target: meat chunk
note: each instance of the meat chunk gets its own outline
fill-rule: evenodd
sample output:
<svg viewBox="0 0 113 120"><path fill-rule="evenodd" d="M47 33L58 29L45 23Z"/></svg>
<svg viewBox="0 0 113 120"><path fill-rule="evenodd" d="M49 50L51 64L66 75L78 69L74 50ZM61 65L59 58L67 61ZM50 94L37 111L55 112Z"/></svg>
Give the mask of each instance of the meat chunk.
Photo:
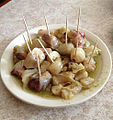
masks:
<svg viewBox="0 0 113 120"><path fill-rule="evenodd" d="M42 38L50 47L55 48L58 46L58 41L56 37L50 34L44 34L42 37Z"/></svg>
<svg viewBox="0 0 113 120"><path fill-rule="evenodd" d="M51 81L52 76L51 75L47 70L46 72L42 73L41 78L40 76L40 80L39 77L36 75L34 75L29 78L30 79L28 83L28 87L33 90L38 92L42 90L43 89L44 89L48 86Z"/></svg>
<svg viewBox="0 0 113 120"><path fill-rule="evenodd" d="M38 32L38 36L42 36L41 37L45 34L48 34L48 31L46 30L40 29Z"/></svg>
<svg viewBox="0 0 113 120"><path fill-rule="evenodd" d="M27 55L27 53L23 47L22 46L18 46L18 45L14 47L13 52L16 57L21 60L25 59Z"/></svg>
<svg viewBox="0 0 113 120"><path fill-rule="evenodd" d="M85 44L85 42L83 38L84 37L81 33L77 33L77 31L75 30L70 30L70 33L69 31L68 36L76 48L77 39L78 41L78 47L83 48L83 47Z"/></svg>
<svg viewBox="0 0 113 120"><path fill-rule="evenodd" d="M18 62L14 65L12 72L11 70L11 74L17 76L18 78L22 78L22 73L23 73L25 69L24 65L23 67L24 60L22 60Z"/></svg>
<svg viewBox="0 0 113 120"><path fill-rule="evenodd" d="M22 82L23 82L23 88L27 88L28 86L27 86L29 81L29 78L30 76L35 75L35 73L38 73L38 72L36 68L35 69L28 69L24 71L24 72L22 73ZM36 74L37 76L38 74ZM34 77L34 76L33 77ZM36 76L35 77L36 77Z"/></svg>

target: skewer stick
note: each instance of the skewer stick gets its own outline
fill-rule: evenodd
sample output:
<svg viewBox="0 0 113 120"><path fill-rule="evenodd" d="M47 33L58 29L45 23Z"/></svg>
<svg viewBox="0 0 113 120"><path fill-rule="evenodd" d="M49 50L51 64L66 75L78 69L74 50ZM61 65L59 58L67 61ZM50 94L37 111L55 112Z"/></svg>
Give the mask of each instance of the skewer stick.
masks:
<svg viewBox="0 0 113 120"><path fill-rule="evenodd" d="M39 80L41 76L41 71L40 67L39 56L37 56L37 62L39 75Z"/></svg>
<svg viewBox="0 0 113 120"><path fill-rule="evenodd" d="M80 9L79 7L78 18L77 29L77 33L78 33L80 21Z"/></svg>
<svg viewBox="0 0 113 120"><path fill-rule="evenodd" d="M80 9L79 7L78 17L77 30L76 29L77 33L78 35L79 33L79 29L80 17ZM77 52L78 44L78 40L77 38L76 45L76 54Z"/></svg>
<svg viewBox="0 0 113 120"><path fill-rule="evenodd" d="M90 63L91 59L92 58L97 45L97 43L95 43L94 47L91 54L89 59L88 64Z"/></svg>
<svg viewBox="0 0 113 120"><path fill-rule="evenodd" d="M25 17L23 15L23 19L25 27L27 34L28 38L32 45L31 35L30 35L27 23Z"/></svg>
<svg viewBox="0 0 113 120"><path fill-rule="evenodd" d="M66 15L66 37L65 35L66 39L65 44L67 44L67 30L68 26L67 23L68 25L67 17Z"/></svg>
<svg viewBox="0 0 113 120"><path fill-rule="evenodd" d="M39 39L38 40L38 41L48 56L52 62L53 64L54 62L53 60L46 49Z"/></svg>
<svg viewBox="0 0 113 120"><path fill-rule="evenodd" d="M27 46L30 53L31 53L31 50L27 40L26 41L24 34L23 36L24 40Z"/></svg>
<svg viewBox="0 0 113 120"><path fill-rule="evenodd" d="M44 16L46 27L49 34L50 34L50 33L47 20L46 17L47 16Z"/></svg>

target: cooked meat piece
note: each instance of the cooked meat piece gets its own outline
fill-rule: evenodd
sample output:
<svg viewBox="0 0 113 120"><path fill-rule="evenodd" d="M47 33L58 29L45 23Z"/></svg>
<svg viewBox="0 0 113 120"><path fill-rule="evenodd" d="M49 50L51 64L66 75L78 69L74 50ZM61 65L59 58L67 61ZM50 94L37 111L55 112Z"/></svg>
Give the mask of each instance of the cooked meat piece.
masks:
<svg viewBox="0 0 113 120"><path fill-rule="evenodd" d="M27 53L23 47L21 46L16 45L13 50L13 52L16 57L21 60L25 59L27 55Z"/></svg>
<svg viewBox="0 0 113 120"><path fill-rule="evenodd" d="M39 80L38 75L35 75L29 78L30 79L28 83L28 87L33 90L38 92L42 90L43 89L44 89L48 86L51 81L52 76L51 75L47 70L46 72L42 73L41 77L40 78Z"/></svg>
<svg viewBox="0 0 113 120"><path fill-rule="evenodd" d="M58 46L58 41L56 37L50 34L44 34L42 37L42 38L50 47L55 48Z"/></svg>
<svg viewBox="0 0 113 120"><path fill-rule="evenodd" d="M45 34L48 34L48 31L46 30L40 29L38 32L38 36L42 36L41 37Z"/></svg>
<svg viewBox="0 0 113 120"><path fill-rule="evenodd" d="M69 33L68 31L68 37L71 39L75 38L76 36L77 38L77 31L74 29L72 29L72 31L71 29Z"/></svg>
<svg viewBox="0 0 113 120"><path fill-rule="evenodd" d="M13 60L14 64L15 64L21 60L17 58L16 55L13 55Z"/></svg>
<svg viewBox="0 0 113 120"><path fill-rule="evenodd" d="M39 39L44 46L45 47L47 47L47 45L42 39L38 38L34 38L32 41L32 45L30 42L29 44L32 51L34 48L42 48L42 47L39 42L38 39ZM28 49L28 48L27 47L27 49Z"/></svg>
<svg viewBox="0 0 113 120"><path fill-rule="evenodd" d="M36 68L34 69L28 69L23 72L22 75L23 88L27 88L27 85L29 81L29 77L33 75L35 75L35 73L38 73L37 69ZM39 74L37 74L37 75L38 75Z"/></svg>
<svg viewBox="0 0 113 120"><path fill-rule="evenodd" d="M39 85L40 84L39 81L38 74L36 75L35 73L35 77L31 77L30 75L29 79L28 86L31 90L38 91L40 91L39 88L40 90Z"/></svg>
<svg viewBox="0 0 113 120"><path fill-rule="evenodd" d="M24 72L25 68L23 65L24 61L25 60L22 60L20 61L14 65L13 70L12 69L11 74L17 76L18 78L22 78L22 73Z"/></svg>
<svg viewBox="0 0 113 120"><path fill-rule="evenodd" d="M52 75L47 71L43 73L42 74L40 78L40 89L44 88L42 89L44 89L49 85L50 81L51 83Z"/></svg>
<svg viewBox="0 0 113 120"><path fill-rule="evenodd" d="M78 41L78 47L83 48L83 47L85 44L85 42L81 33L77 33L77 31L75 30L70 30L70 33L69 31L68 36L76 48L77 39Z"/></svg>

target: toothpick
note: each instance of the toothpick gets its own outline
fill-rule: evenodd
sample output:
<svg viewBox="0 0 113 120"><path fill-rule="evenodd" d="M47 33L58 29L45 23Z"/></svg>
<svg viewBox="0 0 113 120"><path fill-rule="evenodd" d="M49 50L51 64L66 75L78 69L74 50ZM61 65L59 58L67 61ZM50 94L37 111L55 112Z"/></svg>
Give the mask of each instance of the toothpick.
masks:
<svg viewBox="0 0 113 120"><path fill-rule="evenodd" d="M91 59L92 58L97 45L97 43L95 43L94 47L91 54L89 59L88 64L90 63Z"/></svg>
<svg viewBox="0 0 113 120"><path fill-rule="evenodd" d="M53 60L46 49L39 39L38 40L38 41L48 56L52 62L53 64L54 62Z"/></svg>
<svg viewBox="0 0 113 120"><path fill-rule="evenodd" d="M80 9L79 7L78 17L77 30L77 34L79 34L79 29L80 17ZM77 53L78 45L78 40L77 38L76 45L76 52L75 55Z"/></svg>
<svg viewBox="0 0 113 120"><path fill-rule="evenodd" d="M79 7L78 18L77 29L77 34L79 30L80 16L80 9Z"/></svg>
<svg viewBox="0 0 113 120"><path fill-rule="evenodd" d="M68 26L67 23L68 25L67 17L66 15L66 37L65 35L66 39L65 44L67 44L67 30Z"/></svg>
<svg viewBox="0 0 113 120"><path fill-rule="evenodd" d="M27 46L30 53L31 53L31 50L27 40L26 41L24 34L23 36L24 40Z"/></svg>
<svg viewBox="0 0 113 120"><path fill-rule="evenodd" d="M40 67L39 56L37 56L37 62L39 75L39 80L41 76L41 71Z"/></svg>
<svg viewBox="0 0 113 120"><path fill-rule="evenodd" d="M46 27L49 34L50 34L50 33L47 20L46 17L47 16L44 16Z"/></svg>
<svg viewBox="0 0 113 120"><path fill-rule="evenodd" d="M25 17L23 15L23 19L25 27L27 34L28 38L32 45L31 35L30 35L27 23Z"/></svg>

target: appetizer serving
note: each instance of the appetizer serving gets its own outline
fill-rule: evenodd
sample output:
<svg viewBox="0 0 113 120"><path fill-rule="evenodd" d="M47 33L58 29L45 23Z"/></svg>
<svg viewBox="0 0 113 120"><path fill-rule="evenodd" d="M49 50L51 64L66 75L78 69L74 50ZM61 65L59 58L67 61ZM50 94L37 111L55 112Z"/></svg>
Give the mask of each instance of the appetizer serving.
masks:
<svg viewBox="0 0 113 120"><path fill-rule="evenodd" d="M24 40L25 40L25 44L21 46L17 45L13 48L13 58L14 66L11 72L11 74L19 78L23 85L23 89L29 89L36 92L47 91L53 94L53 96L58 96L65 99L70 99L81 92L92 87L94 82L96 80L89 75L94 72L96 68L96 64L98 65L98 62L96 63L95 58L101 53L101 49L98 48L96 44L94 45L89 42L85 33L81 32L78 30L79 22L79 16L78 18L78 24L77 29L68 29L67 22L67 18L66 21L66 28L65 26L58 29L50 30L48 28L48 24L47 26L47 30L43 29L41 29L37 32L37 36L35 39L31 39L28 29L27 30L29 41L26 40L25 36L23 36ZM24 20L26 26L26 22L24 18ZM47 20L46 23L47 25Z"/></svg>

